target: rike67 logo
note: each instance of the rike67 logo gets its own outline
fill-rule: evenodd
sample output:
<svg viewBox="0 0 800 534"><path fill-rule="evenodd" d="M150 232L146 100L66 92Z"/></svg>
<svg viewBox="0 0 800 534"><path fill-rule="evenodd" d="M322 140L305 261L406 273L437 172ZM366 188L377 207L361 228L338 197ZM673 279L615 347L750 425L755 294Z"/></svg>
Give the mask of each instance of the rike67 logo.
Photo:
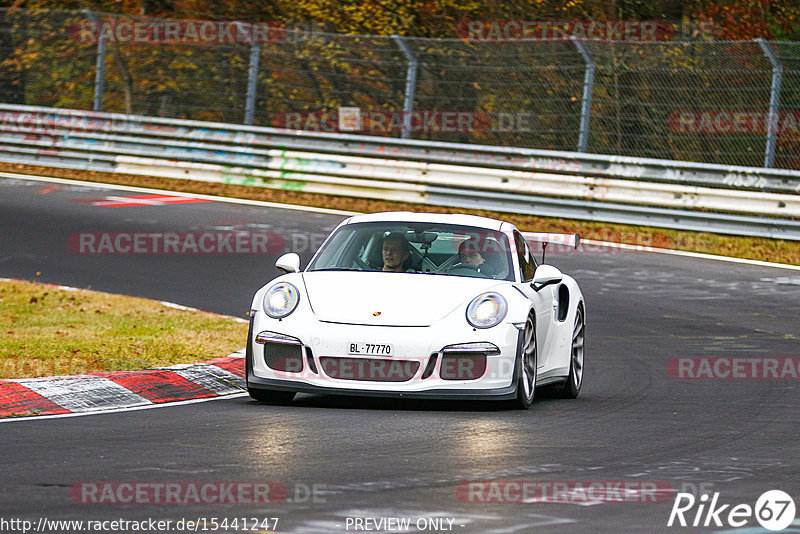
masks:
<svg viewBox="0 0 800 534"><path fill-rule="evenodd" d="M771 531L777 531L784 530L792 524L795 518L796 510L795 504L791 496L781 490L771 490L762 494L756 502L754 507L748 504L738 504L734 505L720 503L720 493L716 491L710 499L708 494L704 494L697 498L691 493L678 493L668 520L667 526L720 527L727 525L737 528L744 526L753 518L764 528Z"/></svg>

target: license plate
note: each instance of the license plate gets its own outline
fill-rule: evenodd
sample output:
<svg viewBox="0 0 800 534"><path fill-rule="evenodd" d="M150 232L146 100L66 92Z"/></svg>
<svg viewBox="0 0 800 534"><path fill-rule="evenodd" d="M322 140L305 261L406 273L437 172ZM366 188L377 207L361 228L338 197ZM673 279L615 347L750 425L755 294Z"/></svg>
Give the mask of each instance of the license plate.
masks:
<svg viewBox="0 0 800 534"><path fill-rule="evenodd" d="M356 355L372 355L393 356L393 348L391 344L378 344L372 343L360 342L358 343L350 343L348 353Z"/></svg>

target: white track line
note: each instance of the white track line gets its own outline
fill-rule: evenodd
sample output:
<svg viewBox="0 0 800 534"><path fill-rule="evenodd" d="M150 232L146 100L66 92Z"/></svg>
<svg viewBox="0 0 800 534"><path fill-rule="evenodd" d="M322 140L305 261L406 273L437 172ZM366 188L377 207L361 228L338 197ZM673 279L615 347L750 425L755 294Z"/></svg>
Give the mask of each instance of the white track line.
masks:
<svg viewBox="0 0 800 534"><path fill-rule="evenodd" d="M38 421L48 419L55 419L117 413L185 405L218 400L237 398L248 396L248 392L243 392L213 397L180 401L157 403L151 405L147 405L123 408L118 408L88 412L31 416L10 417L0 418L0 424L24 421Z"/></svg>
<svg viewBox="0 0 800 534"><path fill-rule="evenodd" d="M647 252L704 259L730 262L731 263L739 263L758 266L780 268L800 271L800 265L782 264L749 259L724 256L693 252L670 249L658 248L647 246L591 240L590 239L582 240L580 241L587 244L605 246L626 250L631 250L641 252Z"/></svg>

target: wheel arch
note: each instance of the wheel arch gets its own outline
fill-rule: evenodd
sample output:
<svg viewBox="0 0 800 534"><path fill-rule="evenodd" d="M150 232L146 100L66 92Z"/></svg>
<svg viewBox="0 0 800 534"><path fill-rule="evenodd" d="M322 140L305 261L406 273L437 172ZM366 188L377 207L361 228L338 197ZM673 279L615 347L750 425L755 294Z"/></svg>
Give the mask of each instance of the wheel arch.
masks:
<svg viewBox="0 0 800 534"><path fill-rule="evenodd" d="M534 303L518 289L514 289L508 288L512 291L502 292L508 303L508 309L505 322L520 326L524 324L529 314L534 311Z"/></svg>
<svg viewBox="0 0 800 534"><path fill-rule="evenodd" d="M569 294L569 302L567 306L566 315L562 321L573 321L579 308L583 311L584 323L586 320L586 311L585 298L577 283L572 277L565 275L560 287L559 290L563 287ZM561 314L561 310L559 308L559 315ZM560 294L559 296L559 305L560 303Z"/></svg>

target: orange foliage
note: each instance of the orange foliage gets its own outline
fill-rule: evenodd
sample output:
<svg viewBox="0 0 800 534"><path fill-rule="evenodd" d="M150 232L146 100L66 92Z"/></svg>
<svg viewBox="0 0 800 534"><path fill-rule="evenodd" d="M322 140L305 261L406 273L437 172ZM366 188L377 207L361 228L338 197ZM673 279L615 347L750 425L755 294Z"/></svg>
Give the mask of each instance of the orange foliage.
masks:
<svg viewBox="0 0 800 534"><path fill-rule="evenodd" d="M710 24L715 38L723 40L749 40L757 38L772 39L786 38L796 32L800 16L800 8L787 0L736 0L732 1L709 2L694 15L697 19Z"/></svg>

